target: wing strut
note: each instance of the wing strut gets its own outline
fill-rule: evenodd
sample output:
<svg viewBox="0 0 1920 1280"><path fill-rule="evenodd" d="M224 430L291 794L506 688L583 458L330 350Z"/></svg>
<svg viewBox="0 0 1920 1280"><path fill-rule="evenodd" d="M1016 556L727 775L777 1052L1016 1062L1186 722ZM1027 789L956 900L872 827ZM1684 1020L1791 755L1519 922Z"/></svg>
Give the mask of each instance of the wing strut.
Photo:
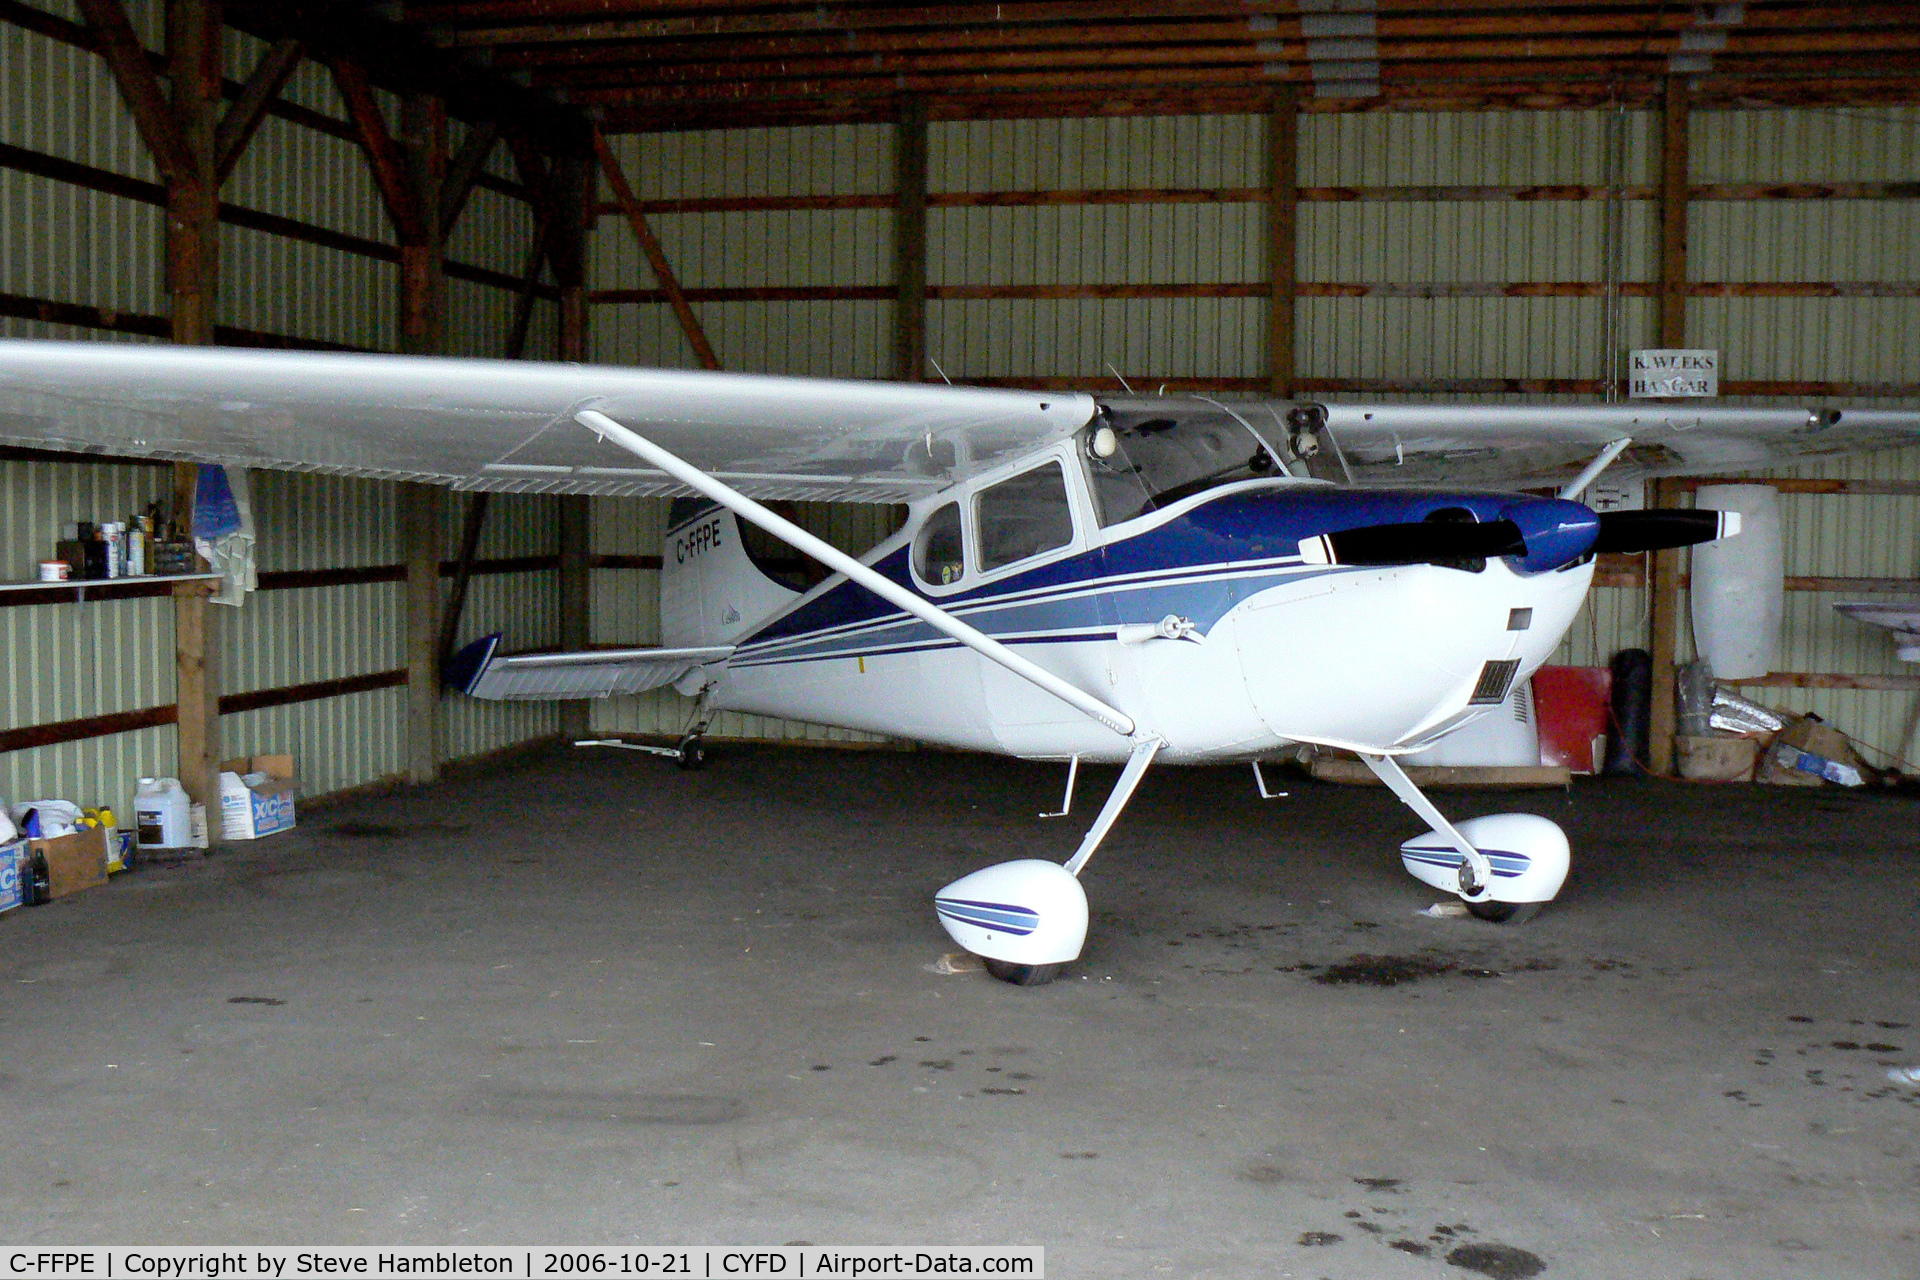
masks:
<svg viewBox="0 0 1920 1280"><path fill-rule="evenodd" d="M1120 735L1132 737L1136 726L1130 717L1016 653L1009 648L807 532L602 413L589 409L576 412L575 419L597 435L630 451L685 484L976 652L1065 702Z"/></svg>

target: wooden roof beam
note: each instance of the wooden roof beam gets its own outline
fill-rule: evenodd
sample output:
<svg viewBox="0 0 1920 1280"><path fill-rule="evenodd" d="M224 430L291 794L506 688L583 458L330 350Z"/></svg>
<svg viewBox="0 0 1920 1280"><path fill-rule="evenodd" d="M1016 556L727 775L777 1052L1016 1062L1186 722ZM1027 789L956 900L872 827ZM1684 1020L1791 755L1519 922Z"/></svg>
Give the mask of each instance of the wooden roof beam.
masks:
<svg viewBox="0 0 1920 1280"><path fill-rule="evenodd" d="M95 42L96 51L104 58L140 135L164 178L169 182L192 181L196 170L179 117L159 84L159 78L146 50L133 30L121 0L80 0L79 6Z"/></svg>
<svg viewBox="0 0 1920 1280"><path fill-rule="evenodd" d="M948 44L1016 44L1044 41L1049 32L1070 35L1095 26L1086 39L1312 38L1326 25L1297 15L1249 14L1240 6L1220 5L1216 13L1138 13L1136 5L1096 4L1050 6L1031 17L1022 14L1033 5L987 6L964 4L938 10L919 8L744 13L706 17L608 19L600 22L448 31L441 39L452 46L493 48L506 66L541 55L585 60L601 53L594 45L628 46L636 43L681 40L710 44L786 39L793 48L769 47L769 57L823 43L858 51L892 31L895 41L914 40L936 47ZM1406 17L1371 15L1371 33L1381 39L1451 38L1556 35L1674 36L1700 28L1695 11L1656 8L1642 12L1582 9L1568 11L1422 14ZM1911 26L1912 10L1896 4L1864 4L1854 7L1826 5L1765 9L1747 5L1742 26L1749 30L1866 29L1878 26Z"/></svg>
<svg viewBox="0 0 1920 1280"><path fill-rule="evenodd" d="M499 141L500 125L493 121L483 121L469 128L458 151L451 159L446 168L439 197L439 213L443 230L449 230L455 225L480 177L486 161Z"/></svg>
<svg viewBox="0 0 1920 1280"><path fill-rule="evenodd" d="M817 0L672 0L671 9L688 21L706 23L729 20L748 12L801 16L813 27L865 25L868 16L887 25L936 25L956 21L991 21L1102 20L1102 15L1149 18L1266 15L1293 19L1300 12L1293 0L1012 0L1000 5L976 2L942 6L899 7L822 4ZM615 7L602 0L415 0L404 7L408 23L447 28L457 34L483 27L539 29L660 20L649 14L667 6L635 3ZM1453 13L1611 9L1657 12L1664 7L1655 0L1579 0L1557 3L1534 0L1462 0L1448 5L1431 0L1373 0L1376 13ZM903 13L925 16L902 21Z"/></svg>
<svg viewBox="0 0 1920 1280"><path fill-rule="evenodd" d="M214 135L216 179L223 182L230 174L282 89L304 56L304 46L298 39L284 38L275 42L263 56L223 115Z"/></svg>
<svg viewBox="0 0 1920 1280"><path fill-rule="evenodd" d="M568 87L569 91L707 83L848 79L918 75L1069 71L1096 68L1244 66L1274 80L1296 79L1295 68L1312 66L1303 49L1291 45L1285 51L1244 45L1165 45L1148 48L1094 46L976 53L938 52L799 58L759 62L643 62L631 67L567 68L534 72L535 83ZM1382 44L1378 61L1383 68L1402 67L1416 74L1427 68L1482 61L1507 70L1519 62L1538 66L1548 61L1635 63L1650 59L1670 61L1677 51L1640 41L1611 41L1580 44L1564 41L1516 41L1397 49ZM1839 46L1816 40L1781 42L1779 53L1858 57L1884 52L1920 50L1920 31L1892 34L1874 46ZM1731 44L1715 56L1724 64L1776 51Z"/></svg>
<svg viewBox="0 0 1920 1280"><path fill-rule="evenodd" d="M416 201L404 156L392 136L362 68L350 58L336 57L331 66L332 76L346 106L396 232L402 244L424 244L429 238L429 231Z"/></svg>

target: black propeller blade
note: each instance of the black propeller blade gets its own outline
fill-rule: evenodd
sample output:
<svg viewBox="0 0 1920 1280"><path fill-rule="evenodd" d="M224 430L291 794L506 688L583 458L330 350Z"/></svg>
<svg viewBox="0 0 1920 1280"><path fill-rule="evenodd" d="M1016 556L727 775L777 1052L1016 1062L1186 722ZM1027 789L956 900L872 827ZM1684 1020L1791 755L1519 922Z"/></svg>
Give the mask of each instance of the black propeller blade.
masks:
<svg viewBox="0 0 1920 1280"><path fill-rule="evenodd" d="M1650 509L1599 513L1600 533L1593 547L1594 552L1632 553L1696 545L1738 532L1738 514L1709 509Z"/></svg>
<svg viewBox="0 0 1920 1280"><path fill-rule="evenodd" d="M1310 562L1355 566L1387 566L1430 563L1449 564L1526 553L1526 545L1520 527L1511 520L1485 522L1430 520L1424 522L1369 525L1301 541L1302 556Z"/></svg>

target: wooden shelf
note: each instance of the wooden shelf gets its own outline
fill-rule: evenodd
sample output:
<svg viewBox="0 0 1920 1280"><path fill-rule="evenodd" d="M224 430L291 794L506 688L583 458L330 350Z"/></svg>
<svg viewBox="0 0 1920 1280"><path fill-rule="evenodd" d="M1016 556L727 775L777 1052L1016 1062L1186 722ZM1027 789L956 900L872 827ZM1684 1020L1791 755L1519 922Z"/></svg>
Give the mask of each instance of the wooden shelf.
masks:
<svg viewBox="0 0 1920 1280"><path fill-rule="evenodd" d="M188 574L184 575L149 575L108 579L77 580L55 583L35 581L19 582L0 582L0 607L64 603L83 603L87 600L141 598L171 594L175 585L183 583L212 583L221 580L218 574Z"/></svg>

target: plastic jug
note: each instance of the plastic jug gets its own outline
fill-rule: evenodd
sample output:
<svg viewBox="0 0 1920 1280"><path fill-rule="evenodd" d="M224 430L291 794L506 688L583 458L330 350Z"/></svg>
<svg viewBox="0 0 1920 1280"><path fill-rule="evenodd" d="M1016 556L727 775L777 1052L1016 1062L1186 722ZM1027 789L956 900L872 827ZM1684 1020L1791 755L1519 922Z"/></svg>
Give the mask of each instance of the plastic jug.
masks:
<svg viewBox="0 0 1920 1280"><path fill-rule="evenodd" d="M178 780L173 778L140 778L134 800L137 843L141 848L180 848L191 844L190 806L188 797Z"/></svg>

